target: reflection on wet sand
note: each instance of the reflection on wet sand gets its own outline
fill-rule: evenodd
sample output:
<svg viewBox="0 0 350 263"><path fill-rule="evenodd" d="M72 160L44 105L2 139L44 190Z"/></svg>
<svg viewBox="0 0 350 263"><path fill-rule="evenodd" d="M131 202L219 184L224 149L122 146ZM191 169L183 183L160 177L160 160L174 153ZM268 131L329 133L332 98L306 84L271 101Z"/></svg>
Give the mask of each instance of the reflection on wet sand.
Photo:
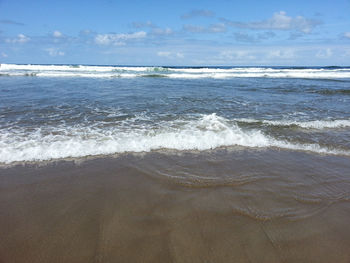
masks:
<svg viewBox="0 0 350 263"><path fill-rule="evenodd" d="M73 161L57 161L40 167L34 164L4 168L0 168L0 262L350 262L350 229L348 225L350 217L350 166L348 157L318 155L302 152L263 150L220 150L198 153L155 152L142 155L125 155L115 158L104 158L86 161L79 164Z"/></svg>

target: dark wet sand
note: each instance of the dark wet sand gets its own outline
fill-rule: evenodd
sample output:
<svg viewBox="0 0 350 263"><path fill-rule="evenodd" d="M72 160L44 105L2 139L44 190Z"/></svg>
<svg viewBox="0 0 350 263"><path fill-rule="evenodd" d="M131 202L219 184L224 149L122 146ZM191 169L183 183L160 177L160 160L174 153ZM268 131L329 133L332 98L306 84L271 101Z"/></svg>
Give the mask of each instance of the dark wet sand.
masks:
<svg viewBox="0 0 350 263"><path fill-rule="evenodd" d="M276 151L233 151L219 150L200 154L188 153L182 155L155 153L137 156L127 155L116 158L103 158L77 163L73 161L59 161L40 166L32 164L0 169L0 262L192 262L350 262L350 159L346 157L324 156L298 152Z"/></svg>

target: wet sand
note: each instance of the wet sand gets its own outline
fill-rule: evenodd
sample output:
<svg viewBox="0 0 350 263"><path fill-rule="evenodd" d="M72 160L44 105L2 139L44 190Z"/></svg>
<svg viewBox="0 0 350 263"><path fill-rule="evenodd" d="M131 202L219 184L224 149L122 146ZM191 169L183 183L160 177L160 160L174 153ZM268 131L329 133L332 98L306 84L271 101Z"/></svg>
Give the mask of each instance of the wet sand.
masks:
<svg viewBox="0 0 350 263"><path fill-rule="evenodd" d="M0 262L199 262L350 262L350 157L316 155L303 152L264 150L249 150L231 151L222 149L203 153L150 153L143 155L125 155L115 158L110 157L83 161L58 161L41 165L33 164L19 165L0 169Z"/></svg>

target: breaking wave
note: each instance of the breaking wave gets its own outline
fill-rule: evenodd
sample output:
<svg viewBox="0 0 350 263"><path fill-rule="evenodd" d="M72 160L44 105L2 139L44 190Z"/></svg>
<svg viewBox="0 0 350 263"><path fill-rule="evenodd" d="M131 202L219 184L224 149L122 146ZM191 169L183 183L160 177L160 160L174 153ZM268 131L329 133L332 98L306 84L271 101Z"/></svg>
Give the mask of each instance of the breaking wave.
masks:
<svg viewBox="0 0 350 263"><path fill-rule="evenodd" d="M179 120L163 122L151 127L149 125L111 126L96 125L92 126L77 125L72 127L62 126L42 128L27 131L22 128L7 130L0 130L0 162L6 164L19 161L35 161L74 157L79 157L99 155L107 155L128 152L147 152L160 149L189 150L207 150L219 147L239 146L248 147L274 147L285 149L327 154L344 155L350 156L350 151L338 149L331 149L315 144L292 143L284 140L279 140L265 134L259 130L243 130L234 122L230 121L215 114L209 114L190 120Z"/></svg>
<svg viewBox="0 0 350 263"><path fill-rule="evenodd" d="M350 68L276 68L254 67L210 68L185 68L163 67L110 66L96 66L74 65L29 65L1 64L0 71L0 76L20 76L43 77L73 77L96 78L111 78L118 77L123 78L148 77L162 77L190 79L207 78L221 79L224 78L294 78L309 79L332 80L350 79Z"/></svg>
<svg viewBox="0 0 350 263"><path fill-rule="evenodd" d="M245 123L249 123L262 124L274 126L287 127L294 126L306 129L326 129L345 128L350 127L350 120L316 120L310 121L278 120L263 120L249 119L243 118L241 119L236 119L237 122Z"/></svg>

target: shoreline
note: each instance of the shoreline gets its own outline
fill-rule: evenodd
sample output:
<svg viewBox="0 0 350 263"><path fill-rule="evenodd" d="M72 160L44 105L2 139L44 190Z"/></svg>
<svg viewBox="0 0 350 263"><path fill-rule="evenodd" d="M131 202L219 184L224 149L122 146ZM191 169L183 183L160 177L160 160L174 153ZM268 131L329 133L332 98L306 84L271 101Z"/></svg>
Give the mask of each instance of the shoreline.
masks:
<svg viewBox="0 0 350 263"><path fill-rule="evenodd" d="M349 155L340 153L324 152L318 152L310 150L306 150L282 148L276 146L262 147L253 147L237 145L233 145L231 146L221 146L210 149L201 150L195 149L184 150L163 148L157 149L153 149L149 151L140 151L134 152L132 151L118 152L110 154L101 154L71 157L67 157L38 160L32 160L14 161L7 163L0 162L0 169L9 169L17 167L38 167L67 162L72 162L79 165L85 162L104 159L115 159L129 157L133 157L137 158L147 155L157 154L169 156L184 156L189 154L192 155L205 155L226 152L224 153L255 152L280 152L302 154L318 157L350 158Z"/></svg>

